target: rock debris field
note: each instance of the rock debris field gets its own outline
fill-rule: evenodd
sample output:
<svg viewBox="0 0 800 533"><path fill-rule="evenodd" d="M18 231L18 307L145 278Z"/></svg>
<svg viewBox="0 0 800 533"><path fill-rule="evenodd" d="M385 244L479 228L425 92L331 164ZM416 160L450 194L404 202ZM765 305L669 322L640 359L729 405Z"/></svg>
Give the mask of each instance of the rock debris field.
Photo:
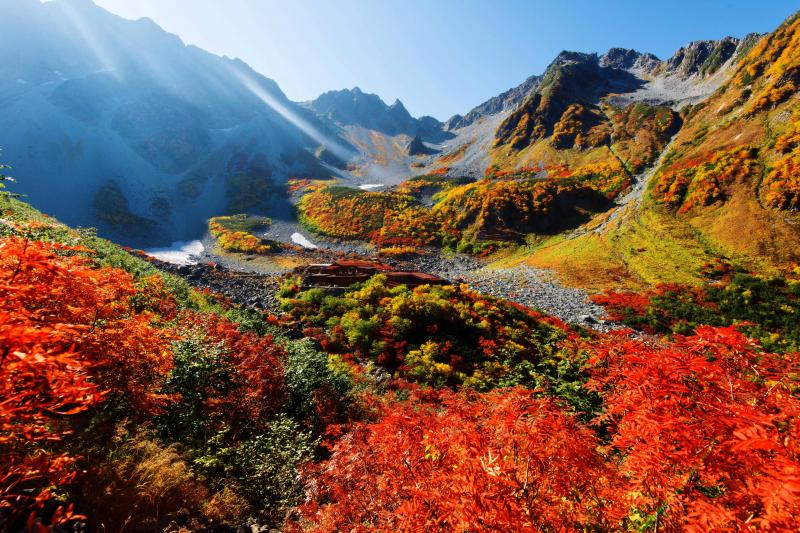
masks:
<svg viewBox="0 0 800 533"><path fill-rule="evenodd" d="M617 324L606 321L604 309L590 301L587 293L579 289L565 287L556 282L548 271L522 266L500 269L486 267L480 260L464 255L446 256L431 254L415 258L410 263L414 268L441 276L453 282L462 281L475 290L484 294L507 299L557 317L564 321L602 331L620 328Z"/></svg>

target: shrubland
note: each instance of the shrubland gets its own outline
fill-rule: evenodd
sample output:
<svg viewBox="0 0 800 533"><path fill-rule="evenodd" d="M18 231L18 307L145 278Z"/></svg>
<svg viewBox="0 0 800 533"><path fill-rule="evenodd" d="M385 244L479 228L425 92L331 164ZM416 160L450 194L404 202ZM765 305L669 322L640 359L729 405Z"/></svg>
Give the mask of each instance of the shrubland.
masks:
<svg viewBox="0 0 800 533"><path fill-rule="evenodd" d="M224 251L237 253L264 254L279 250L281 246L277 242L257 237L252 231L268 228L273 222L267 217L252 216L241 214L213 217L208 222L209 233L215 238L219 247Z"/></svg>
<svg viewBox="0 0 800 533"><path fill-rule="evenodd" d="M198 292L139 258L87 232L72 231L16 200L4 198L0 242L0 338L4 403L0 404L0 516L5 527L43 530L86 526L89 530L223 530L255 523L288 530L504 530L581 529L610 530L659 528L701 530L757 526L766 530L794 529L800 499L797 354L791 321L766 321L768 307L796 308L795 284L762 280L721 267L708 274L721 283L716 304L732 321L716 324L697 311L690 326L671 329L672 338L629 338L625 333L599 334L572 328L542 313L458 286L390 287L380 274L340 294L301 289L298 281L289 279L281 292L287 314L280 319L233 306L211 294Z"/></svg>
<svg viewBox="0 0 800 533"><path fill-rule="evenodd" d="M299 183L301 221L314 231L341 238L361 239L404 253L418 247L441 246L478 254L520 243L504 260L540 261L585 286L618 288L597 296L614 318L640 330L602 333L575 328L537 311L460 286L393 287L380 275L342 291L303 290L301 280L288 278L280 293L285 314L277 317L230 305L223 297L200 291L86 230L72 230L3 194L0 204L0 527L11 530L232 530L260 526L290 531L797 530L800 510L800 415L797 254L794 167L797 148L797 16L746 53L731 78L707 102L680 112L652 106L613 107L560 100L555 88L568 82L568 71L552 73L543 88L503 126L490 170L479 181L453 181L442 171L411 179L393 191L379 193ZM682 124L643 198L600 232L570 230L603 212L666 147ZM245 204L268 188L265 176L232 180L229 201ZM221 235L251 232L253 220L236 216L218 220ZM552 166L524 166L542 154L560 154ZM700 264L723 256L729 263Z"/></svg>
<svg viewBox="0 0 800 533"><path fill-rule="evenodd" d="M352 377L348 365L332 365L327 356L306 342L291 341L262 314L233 307L211 295L193 291L181 280L158 271L145 261L89 233L76 232L36 212L20 201L3 199L0 244L0 336L3 400L0 410L0 519L5 529L69 526L83 520L91 530L133 528L140 531L159 530L176 524L195 529L214 524L237 524L252 516L266 524L278 524L300 495L296 469L316 453L316 443L328 424L347 419Z"/></svg>

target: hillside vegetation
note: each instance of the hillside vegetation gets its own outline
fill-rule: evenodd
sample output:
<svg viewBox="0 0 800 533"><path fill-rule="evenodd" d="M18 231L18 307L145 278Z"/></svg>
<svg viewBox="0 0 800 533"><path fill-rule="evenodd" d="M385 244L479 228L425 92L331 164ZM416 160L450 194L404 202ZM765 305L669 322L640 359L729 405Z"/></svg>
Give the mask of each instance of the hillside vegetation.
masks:
<svg viewBox="0 0 800 533"><path fill-rule="evenodd" d="M92 530L228 530L249 523L306 531L372 530L392 531L435 526L445 530L533 530L559 528L608 530L687 527L697 529L758 526L776 530L795 529L800 498L797 379L796 332L756 312L741 317L756 325L705 326L701 315L669 340L632 340L623 335L589 333L518 305L459 287L388 288L380 275L339 295L303 290L290 278L282 291L286 316L279 318L232 306L219 296L190 289L182 280L158 271L142 259L84 231L74 231L12 199L3 199L0 244L0 344L3 348L0 415L0 517L5 527L69 528L80 522ZM770 305L796 306L795 283L762 290L749 283L746 291ZM755 333L778 351L770 354L741 332Z"/></svg>
<svg viewBox="0 0 800 533"><path fill-rule="evenodd" d="M446 250L486 257L483 278L491 280L492 269L530 265L553 269L562 282L590 290L615 323L581 321L588 329L462 284L403 286L381 273L345 287L315 288L296 271L283 277L273 313L233 304L227 295L196 289L139 251L117 246L86 229L73 230L8 193L0 165L0 531L284 532L511 531L800 531L800 186L797 173L800 160L800 15L755 42L731 39L690 45L674 68L717 78L712 96L694 105L659 105L622 99L643 87L631 63L653 75L671 66L650 56L617 49L602 57L563 52L543 76L525 82L530 91L504 95L517 103L497 123L485 173L454 176L446 165L469 159L478 141L451 156L428 154L436 169L379 192L297 179L288 183L301 225L317 234L372 243L383 254L410 255ZM416 138L449 139L435 118L412 119L399 102L391 106L356 89L330 93L308 105L344 122L354 139L368 131L355 124L380 110L374 126ZM208 230L224 252L265 254L290 247L256 236L271 220L239 213L209 219ZM267 156L241 153L218 192L237 212L257 207L275 193L269 176L244 172ZM140 224L122 191L109 184L102 203L108 224ZM340 269L343 284L358 261L313 266L321 272ZM332 251L304 250L291 261L338 258ZM341 171L338 155L316 153ZM235 300L259 305L263 292ZM215 277L239 274L216 265ZM193 265L188 280L209 266ZM481 126L485 116L459 120Z"/></svg>

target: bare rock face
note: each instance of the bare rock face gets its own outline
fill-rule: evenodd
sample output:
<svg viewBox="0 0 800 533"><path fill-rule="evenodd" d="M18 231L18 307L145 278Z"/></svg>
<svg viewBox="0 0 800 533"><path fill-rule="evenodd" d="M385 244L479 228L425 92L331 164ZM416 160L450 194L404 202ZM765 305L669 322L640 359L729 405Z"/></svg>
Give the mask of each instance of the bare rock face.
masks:
<svg viewBox="0 0 800 533"><path fill-rule="evenodd" d="M661 62L655 55L648 53L641 53L632 49L616 48L612 48L598 59L601 66L624 70L641 70L646 72L650 72L654 70L659 66Z"/></svg>
<svg viewBox="0 0 800 533"><path fill-rule="evenodd" d="M418 133L409 143L406 148L407 154L411 156L418 155L425 155L433 152L426 146L421 138Z"/></svg>
<svg viewBox="0 0 800 533"><path fill-rule="evenodd" d="M525 98L504 119L496 130L494 145L521 149L553 133L554 125L570 106L580 105L595 110L602 100L622 108L632 103L640 102L655 106L667 105L677 109L703 100L715 91L725 79L726 74L739 57L754 43L758 36L754 34L741 39L729 37L718 40L695 41L681 48L668 60L663 61L652 54L621 48L613 48L601 55L564 51L558 55Z"/></svg>
<svg viewBox="0 0 800 533"><path fill-rule="evenodd" d="M521 84L490 99L469 111L465 116L455 115L448 120L445 124L445 130L450 131L468 126L474 123L484 117L495 115L502 112L514 109L524 102L524 101L538 86L543 76L530 76Z"/></svg>
<svg viewBox="0 0 800 533"><path fill-rule="evenodd" d="M518 149L552 134L554 126L561 118L569 107L576 104L590 108L597 105L602 97L611 93L632 92L645 83L629 71L611 66L605 66L597 55L565 51L560 53L547 69L536 90L502 122L496 132L495 145L509 145L513 148ZM632 59L623 55L615 58L620 63Z"/></svg>
<svg viewBox="0 0 800 533"><path fill-rule="evenodd" d="M392 136L402 134L413 136L420 135L425 139L431 141L438 141L443 135L443 124L433 117L425 116L418 118L413 118L399 99L389 106L377 95L363 92L358 86L352 89L344 89L336 91L328 91L305 105L317 113L320 117L331 120L342 125L356 125Z"/></svg>
<svg viewBox="0 0 800 533"><path fill-rule="evenodd" d="M445 121L444 125L444 129L448 131L456 129L464 125L464 116L459 114L455 114L447 120Z"/></svg>

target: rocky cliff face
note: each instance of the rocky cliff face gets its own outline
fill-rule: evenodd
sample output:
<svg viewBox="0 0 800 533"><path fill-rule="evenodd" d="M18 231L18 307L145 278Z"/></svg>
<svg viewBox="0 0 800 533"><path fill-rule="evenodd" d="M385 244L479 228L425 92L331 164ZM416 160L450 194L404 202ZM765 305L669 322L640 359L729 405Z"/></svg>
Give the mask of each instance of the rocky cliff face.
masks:
<svg viewBox="0 0 800 533"><path fill-rule="evenodd" d="M574 146L575 139L585 148L609 142L613 136L609 136L617 127L614 116L637 116L649 109L646 113L667 116L667 111L657 109L662 105L678 110L706 99L728 78L736 63L759 38L754 34L741 39L730 37L714 41L695 41L681 48L669 59L662 60L652 54L629 49L613 48L601 55L565 51L558 55L541 76L530 76L523 84L487 101L466 114L453 116L444 124L445 129L456 134L456 138L446 145L444 157L450 161L449 172L480 176L489 165L510 166L532 163L523 161L515 154L544 139L553 137L550 145L557 150ZM568 154L564 152L562 156L552 152L545 160L564 161ZM648 105L631 115L630 105ZM661 138L663 132L650 132L654 137ZM502 158L496 157L499 149L505 150Z"/></svg>
<svg viewBox="0 0 800 533"><path fill-rule="evenodd" d="M552 134L555 125L563 117L571 105L579 105L585 108L596 105L602 97L612 93L623 93L632 92L642 85L642 81L626 70L603 65L596 55L564 51L550 64L536 90L502 122L496 133L495 145L508 144L514 148L518 149Z"/></svg>
<svg viewBox="0 0 800 533"><path fill-rule="evenodd" d="M345 89L323 93L316 99L303 105L316 112L319 116L345 126L357 126L393 136L402 134L412 136L420 135L425 140L435 142L444 138L443 124L433 117L425 116L418 118L413 118L399 99L389 106L377 95L363 92L358 86L351 89Z"/></svg>
<svg viewBox="0 0 800 533"><path fill-rule="evenodd" d="M456 132L483 117L500 117L492 142L494 146L506 146L518 150L551 135L558 121L575 122L576 113L594 121L604 120L599 114L601 101L622 109L638 101L652 106L667 105L678 109L688 104L699 102L706 98L723 83L737 59L753 45L758 36L750 35L742 39L730 37L715 41L695 41L680 49L670 58L663 61L651 54L629 49L613 48L601 55L565 51L558 55L541 76L532 76L521 85L486 102L463 116L457 115L447 121L444 128ZM569 108L571 115L565 118ZM598 115L594 119L588 113Z"/></svg>
<svg viewBox="0 0 800 533"><path fill-rule="evenodd" d="M455 115L446 121L445 126L445 130L453 130L471 125L481 118L493 115L513 109L520 105L531 92L537 88L541 80L542 76L531 76L520 85L491 98L485 102L469 111L465 116Z"/></svg>

